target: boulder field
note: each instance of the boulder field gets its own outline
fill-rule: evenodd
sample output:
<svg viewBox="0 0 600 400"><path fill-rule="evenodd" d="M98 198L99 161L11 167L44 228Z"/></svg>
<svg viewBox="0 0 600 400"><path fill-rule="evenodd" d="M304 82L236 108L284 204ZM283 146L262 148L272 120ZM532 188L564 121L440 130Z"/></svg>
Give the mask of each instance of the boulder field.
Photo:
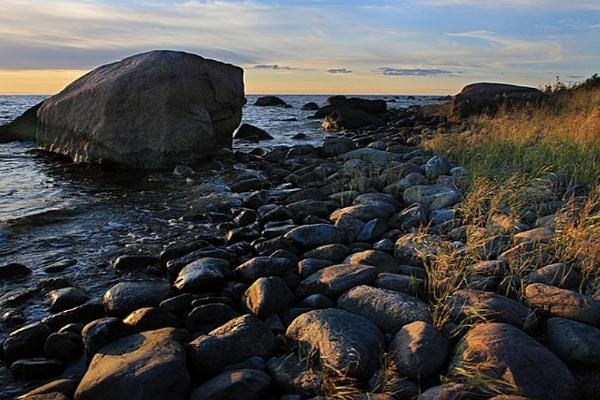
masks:
<svg viewBox="0 0 600 400"><path fill-rule="evenodd" d="M547 245L554 237L552 208L542 206L564 197L564 193L549 194L519 223L517 233L495 225L471 226L460 214L466 170L418 145L418 135L444 127L447 121L413 112L409 117L399 117L383 127L344 131L344 135L327 137L322 146L279 147L262 153L221 153L215 162L225 165L244 164L247 169L230 174L228 202L208 213L205 222L219 227L220 237L174 239L160 253L150 254L143 247L108 261L121 281L107 288L101 299L87 296L84 288L61 288L48 292L48 316L17 328L2 341L3 357L17 379L37 384L24 398L97 399L298 399L342 398L413 399L479 398L490 399L594 399L594 374L600 367L600 296L591 289L578 291L582 278L579 270L557 261L550 252L527 259L533 247ZM466 270L458 277L437 262L452 254ZM28 279L27 266L7 266L3 279ZM519 277L512 273L516 261L528 266ZM468 232L477 228L476 246Z"/></svg>

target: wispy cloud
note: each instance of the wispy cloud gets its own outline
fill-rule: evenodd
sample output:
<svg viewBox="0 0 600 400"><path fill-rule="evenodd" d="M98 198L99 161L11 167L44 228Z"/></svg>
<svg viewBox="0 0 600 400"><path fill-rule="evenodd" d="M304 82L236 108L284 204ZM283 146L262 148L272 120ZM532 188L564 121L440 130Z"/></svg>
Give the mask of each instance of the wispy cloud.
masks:
<svg viewBox="0 0 600 400"><path fill-rule="evenodd" d="M483 8L533 8L556 9L577 9L600 10L600 3L596 0L572 0L568 1L558 0L496 0L492 1L478 0L419 0L423 4L433 6L469 6Z"/></svg>
<svg viewBox="0 0 600 400"><path fill-rule="evenodd" d="M393 76L426 76L453 75L453 72L451 71L440 69L416 68L404 68L386 67L378 68L378 72L384 75Z"/></svg>
<svg viewBox="0 0 600 400"><path fill-rule="evenodd" d="M294 70L295 68L287 66L281 66L277 64L257 64L259 65L255 65L251 68L257 69L268 70L283 71L287 71Z"/></svg>
<svg viewBox="0 0 600 400"><path fill-rule="evenodd" d="M327 72L331 74L348 74L353 72L352 70L345 68L331 68L333 69L329 69Z"/></svg>

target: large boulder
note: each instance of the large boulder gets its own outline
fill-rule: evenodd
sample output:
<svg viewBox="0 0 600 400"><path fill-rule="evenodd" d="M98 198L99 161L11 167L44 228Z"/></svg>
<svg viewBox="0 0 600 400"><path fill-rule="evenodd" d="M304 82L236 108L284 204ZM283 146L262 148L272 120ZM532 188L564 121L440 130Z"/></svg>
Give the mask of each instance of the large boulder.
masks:
<svg viewBox="0 0 600 400"><path fill-rule="evenodd" d="M171 51L152 51L129 57L118 62L102 66L83 76L43 103L37 113L39 119L36 140L39 148L67 156L78 162L101 162L134 168L158 168L196 162L213 154L216 146L231 146L233 130L240 124L244 99L243 70L238 67L186 53Z"/></svg>
<svg viewBox="0 0 600 400"><path fill-rule="evenodd" d="M303 314L296 318L287 329L286 336L305 348L309 353L318 354L319 359L329 367L345 372L351 377L366 378L379 367L379 358L384 347L384 336L373 323L362 317L342 310L330 308L328 309L311 311Z"/></svg>
<svg viewBox="0 0 600 400"><path fill-rule="evenodd" d="M513 107L524 103L540 101L546 95L534 88L507 84L495 83L474 83L464 87L460 93L455 96L452 107L452 115L456 120L483 113L494 114L502 107Z"/></svg>
<svg viewBox="0 0 600 400"><path fill-rule="evenodd" d="M535 340L512 325L500 323L485 323L476 326L470 330L457 347L457 352L453 360L450 370L450 374L460 377L465 368L472 369L489 380L504 384L511 389L511 393L533 399L564 400L574 399L575 381L570 371L556 355Z"/></svg>
<svg viewBox="0 0 600 400"><path fill-rule="evenodd" d="M190 383L190 379L186 367L186 354L177 334L171 327L158 330L146 332L125 337L104 347L94 356L88 369L77 389L75 396L76 400L98 400L108 398L119 400L186 399Z"/></svg>
<svg viewBox="0 0 600 400"><path fill-rule="evenodd" d="M37 116L37 112L43 102L41 102L27 110L20 116L9 123L0 127L0 143L3 143L13 141L35 141L36 137L37 123L38 121Z"/></svg>

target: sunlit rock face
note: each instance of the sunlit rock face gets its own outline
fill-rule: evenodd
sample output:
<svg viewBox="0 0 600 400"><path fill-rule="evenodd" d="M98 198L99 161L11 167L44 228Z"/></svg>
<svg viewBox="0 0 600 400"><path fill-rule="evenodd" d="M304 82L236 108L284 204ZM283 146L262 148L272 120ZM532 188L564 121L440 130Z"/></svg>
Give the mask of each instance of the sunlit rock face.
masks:
<svg viewBox="0 0 600 400"><path fill-rule="evenodd" d="M44 102L38 111L39 121L36 140L39 148L67 156L75 161L114 164L120 166L150 169L196 162L211 155L217 147L230 146L233 132L240 123L244 98L243 72L241 68L187 53L170 51L152 51L127 58L119 62L99 67L67 86L63 91Z"/></svg>

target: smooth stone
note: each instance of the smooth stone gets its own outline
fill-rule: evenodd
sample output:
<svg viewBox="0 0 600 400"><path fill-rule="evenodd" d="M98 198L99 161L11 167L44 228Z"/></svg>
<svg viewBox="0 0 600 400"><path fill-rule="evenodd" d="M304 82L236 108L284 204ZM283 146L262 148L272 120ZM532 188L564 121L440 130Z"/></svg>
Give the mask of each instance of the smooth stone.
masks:
<svg viewBox="0 0 600 400"><path fill-rule="evenodd" d="M338 263L342 261L350 251L348 247L342 244L332 244L320 246L305 253L303 255L304 258L312 258L328 260L334 263Z"/></svg>
<svg viewBox="0 0 600 400"><path fill-rule="evenodd" d="M366 378L379 367L379 357L384 348L384 336L373 323L362 317L340 309L330 309L310 311L300 315L290 324L286 332L286 337L299 344L309 354L314 354L327 365L351 377Z"/></svg>
<svg viewBox="0 0 600 400"><path fill-rule="evenodd" d="M268 391L271 381L270 376L260 370L252 369L239 369L234 371L226 371L209 380L193 390L190 395L190 400L260 400L264 398Z"/></svg>
<svg viewBox="0 0 600 400"><path fill-rule="evenodd" d="M113 262L113 268L123 271L126 270L139 269L144 268L150 266L159 262L159 258L154 256L142 255L123 255L116 258Z"/></svg>
<svg viewBox="0 0 600 400"><path fill-rule="evenodd" d="M242 297L242 302L248 310L261 319L284 310L292 306L294 301L294 294L283 280L278 277L258 278L247 290Z"/></svg>
<svg viewBox="0 0 600 400"><path fill-rule="evenodd" d="M434 255L438 253L440 249L444 244L443 240L438 236L415 233L412 233L401 236L395 243L394 256L399 263L411 265L419 267L423 266L423 258L429 255Z"/></svg>
<svg viewBox="0 0 600 400"><path fill-rule="evenodd" d="M180 291L192 292L214 287L216 285L223 283L230 274L230 263L226 260L218 258L206 257L192 262L186 265L178 274L174 284L175 288Z"/></svg>
<svg viewBox="0 0 600 400"><path fill-rule="evenodd" d="M401 229L403 231L408 232L415 228L418 228L427 224L429 215L427 207L419 203L413 204L391 217L389 223L390 227Z"/></svg>
<svg viewBox="0 0 600 400"><path fill-rule="evenodd" d="M570 267L562 263L555 263L536 269L526 276L525 280L529 283L542 283L548 285L566 289L576 289L580 281L580 277L573 267Z"/></svg>
<svg viewBox="0 0 600 400"><path fill-rule="evenodd" d="M304 297L311 294L323 294L328 297L335 298L353 287L363 284L368 284L374 282L378 272L375 267L356 264L340 264L327 267L309 276L300 282L296 290L296 294L300 297Z"/></svg>
<svg viewBox="0 0 600 400"><path fill-rule="evenodd" d="M556 355L535 340L512 325L500 323L482 323L474 326L459 343L449 371L451 375L459 368L469 365L481 374L491 379L498 379L513 388L513 394L535 399L562 400L570 400L574 398L575 392L575 381L570 371Z"/></svg>
<svg viewBox="0 0 600 400"><path fill-rule="evenodd" d="M185 324L188 330L192 332L200 332L205 334L239 316L237 312L232 309L229 305L220 303L211 303L207 304L203 304L193 308L187 316Z"/></svg>
<svg viewBox="0 0 600 400"><path fill-rule="evenodd" d="M275 384L282 393L300 395L306 397L310 397L318 395L322 392L324 382L324 378L321 372L309 367L305 360L300 360L296 354L288 354L271 358L267 363L267 368L269 373L272 377Z"/></svg>
<svg viewBox="0 0 600 400"><path fill-rule="evenodd" d="M74 400L104 400L109 392L110 398L116 400L160 400L164 399L183 400L187 398L190 383L190 379L186 366L186 352L179 340L183 339L178 332L170 327L136 334L122 338L102 348L92 359L88 369L81 381L74 396Z"/></svg>
<svg viewBox="0 0 600 400"><path fill-rule="evenodd" d="M25 358L17 360L10 365L10 368L14 376L18 379L26 380L27 381L51 378L59 374L63 370L64 366L63 361L56 359L41 358Z"/></svg>
<svg viewBox="0 0 600 400"><path fill-rule="evenodd" d="M392 352L399 374L410 379L417 379L422 380L427 379L442 368L446 361L448 354L449 343L446 337L429 324L422 321L416 321L402 327L395 335L390 345L390 351Z"/></svg>
<svg viewBox="0 0 600 400"><path fill-rule="evenodd" d="M196 377L211 377L215 375L225 367L229 365L241 362L253 356L259 356L266 360L274 354L276 347L275 338L267 326L254 315L247 314L230 321L206 335L200 336L188 344L188 355L191 369Z"/></svg>
<svg viewBox="0 0 600 400"><path fill-rule="evenodd" d="M8 361L12 361L24 358L30 358L43 355L43 350L44 344L47 338L52 332L50 328L45 323L35 322L22 327L10 333L8 337L4 341L2 345L4 356Z"/></svg>
<svg viewBox="0 0 600 400"><path fill-rule="evenodd" d="M46 357L53 359L59 359L66 362L77 360L83 351L84 347L82 339L79 335L67 332L63 332L61 333L54 333L48 336L44 345L44 353Z"/></svg>
<svg viewBox="0 0 600 400"><path fill-rule="evenodd" d="M364 251L352 254L345 259L344 262L350 264L357 264L368 265L376 267L379 272L397 272L398 268L398 264L394 257L381 251L375 250L366 250Z"/></svg>
<svg viewBox="0 0 600 400"><path fill-rule="evenodd" d="M303 278L305 278L320 270L321 270L334 264L332 261L320 259L310 258L301 260L298 264L298 271Z"/></svg>
<svg viewBox="0 0 600 400"><path fill-rule="evenodd" d="M295 269L295 265L289 258L271 257L259 256L251 259L238 266L235 270L237 276L243 281L252 282L261 277L278 276L282 276Z"/></svg>
<svg viewBox="0 0 600 400"><path fill-rule="evenodd" d="M423 293L425 286L425 280L416 277L393 273L382 273L378 275L375 283L377 287L394 291L405 293L414 296Z"/></svg>
<svg viewBox="0 0 600 400"><path fill-rule="evenodd" d="M525 296L530 305L545 314L560 317L567 318L594 326L600 326L600 302L592 299L577 292L571 290L563 289L539 283L534 283L525 287Z"/></svg>
<svg viewBox="0 0 600 400"><path fill-rule="evenodd" d="M145 307L134 311L128 315L123 319L123 323L131 328L135 332L140 332L161 329L159 328L174 327L179 327L181 324L181 320L172 314L155 307Z"/></svg>
<svg viewBox="0 0 600 400"><path fill-rule="evenodd" d="M403 197L405 204L420 203L428 207L430 211L451 207L462 201L462 195L455 189L449 186L440 184L435 184L433 185L418 185L410 187L404 191Z"/></svg>
<svg viewBox="0 0 600 400"><path fill-rule="evenodd" d="M291 240L295 244L304 248L312 248L328 244L341 243L345 242L346 238L343 232L334 226L329 224L314 224L310 225L304 225L293 229L284 235L284 238Z"/></svg>
<svg viewBox="0 0 600 400"><path fill-rule="evenodd" d="M31 269L24 265L19 263L11 263L0 266L0 280L6 280L19 279L31 274Z"/></svg>
<svg viewBox="0 0 600 400"><path fill-rule="evenodd" d="M438 176L445 175L449 175L451 167L449 161L445 157L439 156L434 156L428 160L425 164L425 168L426 176L430 179L435 180Z"/></svg>
<svg viewBox="0 0 600 400"><path fill-rule="evenodd" d="M160 302L168 298L170 291L169 283L157 282L119 282L104 293L103 299L104 307L107 313L111 315L123 317L140 308L158 306Z"/></svg>
<svg viewBox="0 0 600 400"><path fill-rule="evenodd" d="M548 347L558 355L563 360L570 363L578 363L595 367L600 367L600 329L580 322L558 317L548 319L546 326L546 335Z"/></svg>
<svg viewBox="0 0 600 400"><path fill-rule="evenodd" d="M82 332L82 336L86 353L90 355L94 354L103 347L108 344L132 333L130 327L124 324L121 319L114 317L106 317L91 322L84 326Z"/></svg>
<svg viewBox="0 0 600 400"><path fill-rule="evenodd" d="M82 289L74 287L66 287L68 288L57 289L50 292L49 295L50 311L54 313L66 310L78 306L87 302L90 298Z"/></svg>
<svg viewBox="0 0 600 400"><path fill-rule="evenodd" d="M395 211L395 207L388 202L380 201L371 201L366 203L362 203L342 208L335 211L330 215L329 219L334 223L343 215L349 215L365 223L378 218L386 219L392 216Z"/></svg>
<svg viewBox="0 0 600 400"><path fill-rule="evenodd" d="M383 333L395 333L403 326L415 321L420 321L431 322L431 317L425 303L415 297L399 292L362 285L351 289L339 298L337 304L339 308L361 316L373 322Z"/></svg>
<svg viewBox="0 0 600 400"><path fill-rule="evenodd" d="M76 323L85 324L105 315L105 306L97 300L93 299L85 303L80 305L48 316L43 318L42 322L46 323L52 330L58 330L69 324Z"/></svg>

